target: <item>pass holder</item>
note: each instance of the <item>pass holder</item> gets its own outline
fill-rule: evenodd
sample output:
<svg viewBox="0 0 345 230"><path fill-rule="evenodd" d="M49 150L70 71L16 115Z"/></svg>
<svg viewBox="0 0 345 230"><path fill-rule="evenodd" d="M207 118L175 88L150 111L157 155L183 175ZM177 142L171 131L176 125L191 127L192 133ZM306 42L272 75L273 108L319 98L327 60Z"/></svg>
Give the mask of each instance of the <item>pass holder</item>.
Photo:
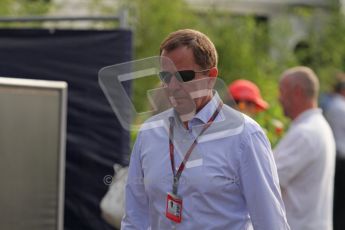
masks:
<svg viewBox="0 0 345 230"><path fill-rule="evenodd" d="M172 193L167 193L166 208L166 217L171 220L177 223L181 223L182 219L182 214L183 202L181 197Z"/></svg>

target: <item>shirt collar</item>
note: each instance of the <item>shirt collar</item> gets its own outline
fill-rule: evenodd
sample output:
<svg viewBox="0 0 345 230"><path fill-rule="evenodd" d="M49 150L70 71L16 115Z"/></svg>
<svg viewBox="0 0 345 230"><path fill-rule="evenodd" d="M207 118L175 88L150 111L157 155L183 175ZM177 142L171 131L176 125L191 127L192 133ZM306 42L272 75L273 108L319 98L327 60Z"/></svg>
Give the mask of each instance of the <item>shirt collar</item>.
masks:
<svg viewBox="0 0 345 230"><path fill-rule="evenodd" d="M205 124L206 124L217 109L221 100L217 92L215 92L212 98L190 121L191 125L195 125L192 123L200 123L200 121Z"/></svg>
<svg viewBox="0 0 345 230"><path fill-rule="evenodd" d="M296 118L292 123L292 125L294 125L300 123L304 121L315 114L322 114L322 110L319 108L311 108L313 109L309 109L303 112L299 115Z"/></svg>

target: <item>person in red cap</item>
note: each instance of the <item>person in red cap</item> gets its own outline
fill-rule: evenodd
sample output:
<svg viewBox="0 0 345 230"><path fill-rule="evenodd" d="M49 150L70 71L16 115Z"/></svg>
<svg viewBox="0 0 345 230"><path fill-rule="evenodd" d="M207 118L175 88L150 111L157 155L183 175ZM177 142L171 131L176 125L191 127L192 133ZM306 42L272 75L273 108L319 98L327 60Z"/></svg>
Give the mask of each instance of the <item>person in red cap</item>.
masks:
<svg viewBox="0 0 345 230"><path fill-rule="evenodd" d="M266 101L262 99L259 88L252 82L247 80L241 79L235 81L228 86L228 89L229 93L236 103L236 106L238 110L250 116L254 116L255 115L259 112L264 111L268 109L269 105Z"/></svg>

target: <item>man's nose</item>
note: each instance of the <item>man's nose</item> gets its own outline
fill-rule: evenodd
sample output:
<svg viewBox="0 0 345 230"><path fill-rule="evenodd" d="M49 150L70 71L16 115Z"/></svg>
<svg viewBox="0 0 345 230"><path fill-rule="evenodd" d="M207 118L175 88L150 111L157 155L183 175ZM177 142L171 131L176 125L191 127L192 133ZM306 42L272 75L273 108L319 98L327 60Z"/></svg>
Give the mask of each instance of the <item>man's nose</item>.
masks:
<svg viewBox="0 0 345 230"><path fill-rule="evenodd" d="M175 77L177 76L172 76L170 81L168 85L169 88L173 89L177 89L181 87L181 82Z"/></svg>

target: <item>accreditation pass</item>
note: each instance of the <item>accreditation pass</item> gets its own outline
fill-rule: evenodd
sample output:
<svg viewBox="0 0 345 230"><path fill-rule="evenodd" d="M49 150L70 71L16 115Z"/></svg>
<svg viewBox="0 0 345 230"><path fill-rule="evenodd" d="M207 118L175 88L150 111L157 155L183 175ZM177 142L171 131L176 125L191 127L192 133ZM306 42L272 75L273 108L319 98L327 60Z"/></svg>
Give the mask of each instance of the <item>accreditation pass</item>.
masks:
<svg viewBox="0 0 345 230"><path fill-rule="evenodd" d="M169 193L167 194L166 211L166 217L171 220L177 223L181 223L182 217L182 201L181 197L178 196L171 193Z"/></svg>

